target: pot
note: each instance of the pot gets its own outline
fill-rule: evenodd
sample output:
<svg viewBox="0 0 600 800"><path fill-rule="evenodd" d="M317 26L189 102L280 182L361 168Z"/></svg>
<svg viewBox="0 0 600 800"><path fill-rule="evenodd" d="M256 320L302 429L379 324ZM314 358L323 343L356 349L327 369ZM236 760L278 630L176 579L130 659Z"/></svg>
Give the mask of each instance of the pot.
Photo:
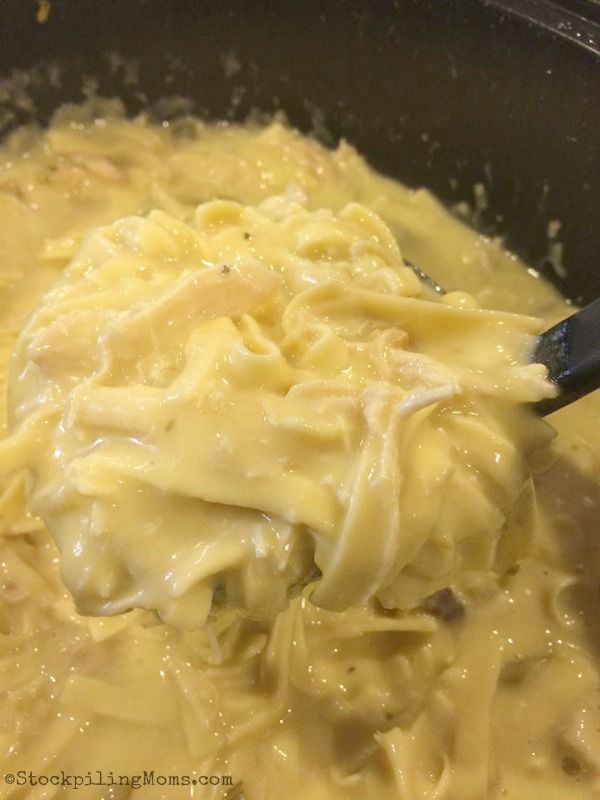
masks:
<svg viewBox="0 0 600 800"><path fill-rule="evenodd" d="M476 222L486 234L503 233L506 243L578 303L597 296L600 243L600 6L590 0L570 0L559 5L541 0L389 0L305 0L301 3L272 0L176 0L68 0L5 0L0 7L1 50L0 63L3 130L34 119L42 123L64 102L79 102L91 93L120 97L131 114L149 107L159 116L190 110L205 117L243 120L251 113L284 110L291 123L332 143L343 135L379 169L409 185L430 187L445 203L473 202L474 184L481 184L487 203L480 204ZM548 225L558 220L564 269L549 257Z"/></svg>

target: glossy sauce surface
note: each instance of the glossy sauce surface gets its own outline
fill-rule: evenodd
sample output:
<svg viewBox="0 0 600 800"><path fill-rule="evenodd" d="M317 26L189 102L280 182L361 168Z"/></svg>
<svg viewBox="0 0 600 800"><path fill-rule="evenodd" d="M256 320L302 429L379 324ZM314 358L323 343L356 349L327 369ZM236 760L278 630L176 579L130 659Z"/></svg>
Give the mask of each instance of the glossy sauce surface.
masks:
<svg viewBox="0 0 600 800"><path fill-rule="evenodd" d="M415 612L385 611L378 602L340 612L312 606L304 592L272 621L253 621L230 609L213 616L205 629L187 631L161 622L151 611L136 610L108 618L79 616L59 576L57 551L42 523L26 509L24 472L5 479L0 500L0 747L3 772L86 774L89 770L133 777L148 769L165 776L231 775L235 787L186 785L186 797L278 797L284 785L287 797L477 800L503 798L592 798L600 796L599 541L595 529L600 495L598 401L592 397L551 418L559 433L549 465L535 474L537 505L530 519L531 551L508 575L469 583L459 614L444 604ZM351 202L372 210L389 226L403 255L423 267L448 289L469 291L483 307L533 315L551 322L568 311L559 297L496 244L480 238L451 217L425 191L410 191L373 173L352 149L343 144L334 154L276 124L262 130L202 126L190 121L168 127L116 120L76 125L60 120L44 135L22 133L5 145L0 173L0 341L3 376L18 335L41 296L64 270L89 232L121 218L161 209L170 219L189 225L198 207L218 199L247 207L284 194L291 183L302 188L307 212L326 207L338 213ZM174 797L181 789L156 785L142 788L91 786L83 791L89 798ZM54 797L52 787L14 786L6 797Z"/></svg>

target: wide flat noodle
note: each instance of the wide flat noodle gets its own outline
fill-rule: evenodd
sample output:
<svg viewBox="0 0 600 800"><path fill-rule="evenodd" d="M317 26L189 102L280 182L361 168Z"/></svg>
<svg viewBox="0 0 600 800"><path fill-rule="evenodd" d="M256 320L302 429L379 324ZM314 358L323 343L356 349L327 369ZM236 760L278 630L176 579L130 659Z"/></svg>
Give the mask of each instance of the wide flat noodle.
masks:
<svg viewBox="0 0 600 800"><path fill-rule="evenodd" d="M12 406L21 442L1 449L0 512L0 792L8 800L61 798L169 800L182 794L196 800L263 800L284 794L291 800L407 800L462 800L465 787L487 799L595 800L600 794L598 680L598 587L600 583L597 400L591 397L556 415L559 459L531 482L511 467L516 397L535 396L538 367L516 370L508 363L458 376L460 350L480 331L481 314L454 314L453 355L418 351L406 331L369 312L374 335L365 337L363 309L354 299L330 314L334 295L318 278L339 281L344 264L350 282L371 293L421 301L418 279L398 262L398 247L448 288L468 289L485 306L545 316L547 326L571 309L495 242L477 236L451 216L425 191L413 191L375 174L347 143L332 152L276 123L262 130L206 125L195 119L158 127L145 121L105 120L96 107L86 122L78 109L43 133L22 132L0 152L0 387L5 388L8 357L35 304L86 243L86 270L114 260L89 297L63 297L65 335L53 327L50 351L35 350L44 372L29 398L11 379ZM27 508L26 491L35 476L58 504L71 472L29 474L22 466L46 444L58 417L47 417L49 402L64 410L64 425L85 434L85 443L110 435L110 447L133 439L143 472L162 447L177 440L173 404L185 396L191 420L198 420L197 389L214 379L211 364L222 361L224 340L239 357L228 375L242 395L240 420L258 382L265 392L261 422L272 427L286 452L306 453L297 467L333 476L324 489L342 514L351 495L337 493L334 452L359 453L364 432L397 430L386 445L400 457L404 522L396 560L407 567L367 605L338 612L314 606L314 584L299 588L314 565L313 531L275 516L256 523L254 512L165 491L114 471L95 476L98 495L69 495L55 513L71 512L86 535L74 540L72 575L80 574L87 545L95 572L77 599L97 609L99 589L113 617L79 615L58 571L70 553L59 554L41 519ZM230 267L241 275L235 256L245 249L258 271L276 264L276 291L244 315L188 323L185 299L199 269ZM331 215L297 219L298 280L290 294L308 290L283 329L269 327L290 273L290 241L271 229L261 242L242 222L262 220L254 206L275 193L268 214L286 223L290 198L280 196L291 181L303 186L310 209L331 208L357 222L364 235L331 229ZM184 548L142 599L173 611L176 628L145 609L113 614L120 602L135 604L144 561L126 560L130 542L105 536L103 502L122 486L109 525L131 532L163 562L172 555L172 535L161 552L151 523L170 516ZM69 787L7 783L2 776L32 773L126 777L130 784ZM393 610L413 603L454 565L456 547L461 549L463 586L436 592L414 611ZM123 245L89 232L132 215L142 216ZM321 565L342 551L338 526L318 533ZM223 250L213 264L193 238L197 204L199 225ZM130 302L152 273L156 279L172 268L152 302ZM145 315L176 296L170 328ZM197 626L213 603L255 608L262 622L230 608L213 609L208 625ZM478 310L474 298L453 291L444 304ZM94 350L102 324L117 337L101 354ZM144 771L169 780L187 776L189 784L143 784ZM159 217L144 239L145 214L163 208L176 222ZM231 780L213 787L190 782L209 774ZM479 356L494 339L495 324L489 317ZM433 344L442 309L426 315ZM502 497L519 492L506 524ZM506 386L507 416L503 415L494 383ZM148 330L156 351L135 355ZM184 241L189 263L160 227ZM536 444L540 431L525 412L523 422ZM128 287L120 301L110 293L122 276ZM508 315L505 323L526 337L529 328ZM157 239L153 269L142 251ZM87 380L92 369L111 368L100 381ZM365 547L386 537L367 529ZM224 406L216 403L211 420L222 424ZM290 556L302 552L306 560L290 569ZM472 452L451 446L469 437ZM244 444L258 431L253 415ZM451 515L460 496L465 515ZM369 386L357 392L354 373ZM204 204L225 193L232 201ZM223 585L208 576L223 569Z"/></svg>
<svg viewBox="0 0 600 800"><path fill-rule="evenodd" d="M133 606L157 609L164 619L189 627L204 623L215 593L257 615L277 613L295 588L321 572L312 601L338 611L378 596L389 607L410 608L444 585L459 585L464 571L495 572L497 548L510 531L511 507L528 478L527 453L545 440L544 428L516 405L552 393L541 367L526 364L527 350L540 323L533 318L431 300L406 265L388 228L374 213L354 202L339 211L307 211L302 193L292 187L287 195L269 198L256 208L219 200L197 208L193 226L160 211L115 222L90 235L32 317L18 340L10 389L13 436L0 445L6 473L25 467L32 474L31 507L45 522L61 547L64 578L85 613L119 613ZM278 584L269 601L259 585L267 574ZM503 552L521 553L517 540Z"/></svg>

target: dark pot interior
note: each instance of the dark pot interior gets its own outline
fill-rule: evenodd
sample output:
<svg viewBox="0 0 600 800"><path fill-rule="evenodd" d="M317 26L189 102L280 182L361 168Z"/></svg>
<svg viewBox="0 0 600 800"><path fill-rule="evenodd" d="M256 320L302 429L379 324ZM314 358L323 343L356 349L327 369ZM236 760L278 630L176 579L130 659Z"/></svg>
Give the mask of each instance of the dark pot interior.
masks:
<svg viewBox="0 0 600 800"><path fill-rule="evenodd" d="M335 141L343 135L359 148L377 168L411 185L426 185L448 203L473 199L473 183L485 183L490 207L477 222L486 233L504 232L508 244L573 298L586 301L598 295L600 150L600 16L594 0L565 0L561 7L543 0L389 0L305 0L296 3L279 0L110 0L52 0L46 22L39 22L48 10L43 0L5 0L0 7L0 74L9 80L0 84L5 129L35 117L43 122L64 101L81 101L92 77L100 95L121 97L132 113L168 95L188 98L197 113L211 117L243 119L255 108L268 113L283 108L293 124ZM566 275L560 277L547 262L549 220L560 220Z"/></svg>

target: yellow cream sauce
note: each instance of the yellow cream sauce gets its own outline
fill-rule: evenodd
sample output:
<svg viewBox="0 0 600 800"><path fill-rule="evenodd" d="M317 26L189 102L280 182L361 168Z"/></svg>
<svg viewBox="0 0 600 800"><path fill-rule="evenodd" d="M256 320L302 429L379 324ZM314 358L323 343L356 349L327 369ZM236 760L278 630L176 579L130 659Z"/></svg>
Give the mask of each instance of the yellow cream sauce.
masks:
<svg viewBox="0 0 600 800"><path fill-rule="evenodd" d="M122 608L105 606L110 617L79 614L61 577L58 550L34 509L52 522L54 512L31 491L50 471L49 446L72 447L42 425L28 446L40 454L32 473L0 462L0 489L0 798L176 798L377 798L419 800L582 799L600 798L600 541L597 524L600 495L598 399L593 396L550 418L559 435L534 471L535 499L515 529L529 547L510 569L471 574L467 586L458 585L461 605L412 607L413 602L386 587L336 604L343 582L314 606L308 586L276 615L254 613L269 600L269 575L258 575L231 590L253 613L244 614L226 604L203 623L189 609L211 605L203 595L174 610L162 595L126 596ZM471 304L467 291L482 308L517 313L498 317L503 327L530 335L569 312L564 300L496 243L477 235L450 215L426 190L413 191L374 173L348 144L332 152L276 123L263 129L205 125L191 120L159 127L142 120L101 119L75 123L63 115L45 132L20 131L5 144L0 155L0 356L3 393L8 382L9 362L21 331L38 329L27 318L59 276L69 276L85 248L105 246L93 232L122 218L140 215L184 236L184 225L210 232L234 212L255 239L277 240L281 198L301 194L302 245L315 256L314 211L332 209L338 227L376 224L356 207L374 212L393 234L388 245L433 275L450 293L444 309ZM13 363L4 433L37 396L40 385L27 358L55 346L55 339L28 340L25 332ZM102 584L91 559L84 570L63 561L64 577L83 611L101 612ZM125 493L116 500L114 522L164 514L155 496L131 493L124 478ZM63 555L76 552L78 515L61 509ZM478 353L491 328L465 330L464 353ZM296 512L302 525L327 528L310 503ZM61 345L90 341L85 325L61 332ZM446 573L432 577L423 563L412 574L432 581L425 594L445 586ZM408 270L394 290L412 297L422 291ZM516 382L516 397L541 390L538 374ZM304 574L304 551L277 597ZM52 491L52 505L71 476L68 463ZM108 422L114 395L94 399ZM495 348L515 361L514 340ZM167 498L183 526L182 504ZM225 279L240 277L229 259ZM368 368L357 359L355 371L363 379ZM502 459L516 475L522 462ZM440 347L441 363L457 349ZM391 281L382 264L376 280ZM89 308L99 307L92 292Z"/></svg>

